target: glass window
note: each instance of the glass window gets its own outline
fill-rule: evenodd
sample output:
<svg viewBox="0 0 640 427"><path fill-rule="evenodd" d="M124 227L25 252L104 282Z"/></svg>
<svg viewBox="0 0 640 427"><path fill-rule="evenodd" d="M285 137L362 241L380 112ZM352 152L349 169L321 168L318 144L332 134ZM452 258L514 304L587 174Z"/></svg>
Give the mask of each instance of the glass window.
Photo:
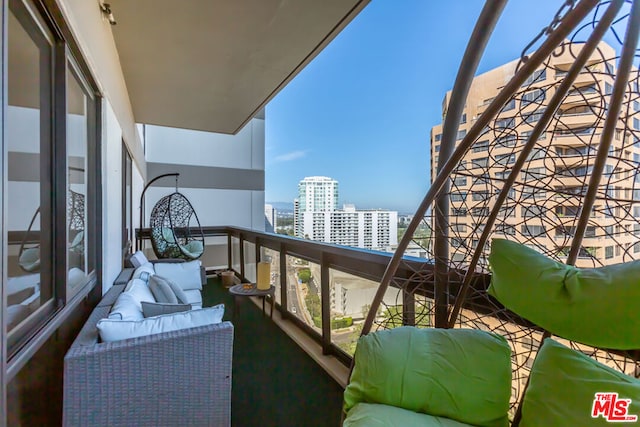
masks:
<svg viewBox="0 0 640 427"><path fill-rule="evenodd" d="M489 140L483 140L477 142L473 145L472 152L476 153L478 152L487 151L488 149L489 144Z"/></svg>
<svg viewBox="0 0 640 427"><path fill-rule="evenodd" d="M521 226L521 232L523 236L539 237L540 236L544 235L546 231L544 226L540 225L533 225L525 224Z"/></svg>
<svg viewBox="0 0 640 427"><path fill-rule="evenodd" d="M605 95L611 95L613 91L613 85L607 82L605 82Z"/></svg>
<svg viewBox="0 0 640 427"><path fill-rule="evenodd" d="M521 209L521 216L524 217L540 217L545 215L546 209L544 206L530 205L532 206L522 206Z"/></svg>
<svg viewBox="0 0 640 427"><path fill-rule="evenodd" d="M511 147L516 145L517 139L517 135L515 134L510 134L498 137L495 141L496 146L499 147Z"/></svg>
<svg viewBox="0 0 640 427"><path fill-rule="evenodd" d="M516 118L513 117L509 118L499 119L495 121L495 129L511 128L515 127L515 119Z"/></svg>
<svg viewBox="0 0 640 427"><path fill-rule="evenodd" d="M463 186L467 185L467 177L463 176L456 176L452 181L453 185L456 186Z"/></svg>
<svg viewBox="0 0 640 427"><path fill-rule="evenodd" d="M8 172L6 218L8 241L6 260L8 281L5 285L7 296L6 308L9 355L20 340L26 337L29 331L33 329L35 319L53 312L56 294L54 287L52 253L53 221L51 196L53 189L51 177L52 171L52 93L51 84L53 53L51 36L42 32L26 10L14 9L15 3L9 11L8 20L8 75L7 82L8 102L5 125Z"/></svg>
<svg viewBox="0 0 640 427"><path fill-rule="evenodd" d="M613 258L614 256L614 247L612 246L609 246L605 247L605 258L608 259Z"/></svg>
<svg viewBox="0 0 640 427"><path fill-rule="evenodd" d="M467 209L465 208L452 208L452 216L466 216L467 214Z"/></svg>
<svg viewBox="0 0 640 427"><path fill-rule="evenodd" d="M532 73L525 81L522 85L522 86L526 86L537 82L544 81L546 78L546 69L540 69L542 70L537 70Z"/></svg>
<svg viewBox="0 0 640 427"><path fill-rule="evenodd" d="M522 94L521 109L532 103L539 103L544 101L546 95L544 89L536 89L529 91Z"/></svg>
<svg viewBox="0 0 640 427"><path fill-rule="evenodd" d="M504 112L509 111L515 109L516 105L516 101L515 99L511 99L502 109L501 112Z"/></svg>
<svg viewBox="0 0 640 427"><path fill-rule="evenodd" d="M472 194L472 200L475 201L484 201L488 199L489 197L489 191L483 190L481 191L473 191Z"/></svg>
<svg viewBox="0 0 640 427"><path fill-rule="evenodd" d="M89 271L87 244L89 234L87 232L87 206L88 134L88 98L85 93L84 85L73 69L72 65L67 63L67 85L66 89L67 111L66 129L67 143L67 256L68 268L67 299L71 298L81 287L86 282L86 278Z"/></svg>
<svg viewBox="0 0 640 427"><path fill-rule="evenodd" d="M504 154L496 156L496 165L499 165L504 166L509 165L515 163L515 154Z"/></svg>
<svg viewBox="0 0 640 427"><path fill-rule="evenodd" d="M472 159L473 168L474 167L487 167L488 163L488 158L479 158L477 159Z"/></svg>
<svg viewBox="0 0 640 427"><path fill-rule="evenodd" d="M450 196L451 201L456 202L464 201L466 197L466 193L464 192L458 192L456 193L451 193Z"/></svg>
<svg viewBox="0 0 640 427"><path fill-rule="evenodd" d="M87 284L90 273L95 269L97 249L88 236L98 236L96 202L86 197L95 197L96 175L96 135L97 102L69 52L64 43L48 31L49 26L35 10L21 2L11 2L8 17L7 109L5 127L7 138L4 155L8 161L5 214L8 231L8 250L6 254L7 282L3 284L8 296L3 310L8 314L8 330L7 343L9 359L50 320L58 310Z"/></svg>
<svg viewBox="0 0 640 427"><path fill-rule="evenodd" d="M539 121L542 117L544 113L540 111L536 111L531 113L524 116L523 123L530 124L532 124Z"/></svg>
<svg viewBox="0 0 640 427"><path fill-rule="evenodd" d="M497 224L496 227L496 231L495 231L497 234L514 235L516 234L516 230L514 226L513 225L503 224Z"/></svg>
<svg viewBox="0 0 640 427"><path fill-rule="evenodd" d="M122 243L123 253L131 252L134 238L133 232L132 191L132 158L123 141L123 148L122 152L123 158L123 181L122 195L123 199L122 203L123 209L123 216L122 233L123 231Z"/></svg>

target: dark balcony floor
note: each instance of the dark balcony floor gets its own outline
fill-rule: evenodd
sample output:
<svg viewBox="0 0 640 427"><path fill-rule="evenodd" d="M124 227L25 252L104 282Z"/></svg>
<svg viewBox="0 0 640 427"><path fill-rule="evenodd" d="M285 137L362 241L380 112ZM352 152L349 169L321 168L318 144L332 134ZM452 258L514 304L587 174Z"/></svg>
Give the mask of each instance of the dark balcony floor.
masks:
<svg viewBox="0 0 640 427"><path fill-rule="evenodd" d="M268 426L303 426L307 427L320 426L339 426L343 389L287 335L267 316L263 317L260 309L248 299L241 298L239 316L234 319L233 312L234 308L233 299L217 278L210 278L203 290L203 303L208 306L220 303L225 303L225 320L233 321L235 330L233 356L232 409L232 423L233 427Z"/></svg>

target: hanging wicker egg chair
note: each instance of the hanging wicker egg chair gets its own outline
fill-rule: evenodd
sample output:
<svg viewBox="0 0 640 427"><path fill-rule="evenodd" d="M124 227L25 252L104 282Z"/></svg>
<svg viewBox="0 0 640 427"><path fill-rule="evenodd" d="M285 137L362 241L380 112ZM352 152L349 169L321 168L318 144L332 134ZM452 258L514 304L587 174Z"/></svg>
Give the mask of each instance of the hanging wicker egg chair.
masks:
<svg viewBox="0 0 640 427"><path fill-rule="evenodd" d="M637 275L632 272L640 260L640 70L637 57L640 24L640 1L565 1L552 20L524 49L509 78L496 89L497 95L479 102L470 95L481 54L502 8L488 1L470 40L452 92L445 97L443 125L432 133L432 182L386 269L361 330L362 336L403 325L442 329L478 329L504 337L511 347L512 383L509 417L515 427L523 417L534 418L539 411L524 410L530 378L540 379L547 364L541 352L557 342L571 349L570 354L599 369L617 371L621 378L640 377L640 351L636 340L639 320L634 299L620 289L637 289ZM425 254L420 260L409 256L410 244L421 248ZM611 330L624 330L625 337L614 342ZM462 349L450 359L473 359ZM592 284L600 293L587 294L585 283ZM592 323L609 326L603 333L592 327ZM554 409L573 406L553 400ZM562 385L573 394L585 389ZM598 278L570 282L572 276ZM557 274L558 280L548 278L550 270ZM563 365L569 372L578 363ZM606 321L620 315L625 321ZM466 112L476 113L467 123ZM427 239L419 229L430 230ZM553 366L550 376L561 371Z"/></svg>
<svg viewBox="0 0 640 427"><path fill-rule="evenodd" d="M194 260L200 258L204 251L204 236L196 213L192 205L184 195L177 191L160 199L153 208L150 217L151 239L153 250L158 258L180 258L188 260ZM195 228L196 232L192 233Z"/></svg>

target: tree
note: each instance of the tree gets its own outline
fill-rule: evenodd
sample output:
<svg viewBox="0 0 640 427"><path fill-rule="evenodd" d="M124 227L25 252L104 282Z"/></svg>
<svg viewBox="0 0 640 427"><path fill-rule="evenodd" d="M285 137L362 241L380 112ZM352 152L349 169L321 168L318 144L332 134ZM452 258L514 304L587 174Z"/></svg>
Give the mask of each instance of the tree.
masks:
<svg viewBox="0 0 640 427"><path fill-rule="evenodd" d="M298 276L299 280L303 283L308 283L311 278L311 273L310 269L306 268L298 271Z"/></svg>
<svg viewBox="0 0 640 427"><path fill-rule="evenodd" d="M314 293L310 292L306 295L305 300L306 306L312 318L321 316L321 302L319 296Z"/></svg>

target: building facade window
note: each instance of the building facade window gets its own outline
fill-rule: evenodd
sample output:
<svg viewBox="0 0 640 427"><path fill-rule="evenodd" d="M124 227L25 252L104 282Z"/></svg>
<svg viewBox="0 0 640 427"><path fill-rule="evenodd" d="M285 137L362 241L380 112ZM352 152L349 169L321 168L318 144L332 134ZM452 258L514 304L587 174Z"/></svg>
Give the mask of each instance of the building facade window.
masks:
<svg viewBox="0 0 640 427"><path fill-rule="evenodd" d="M612 246L606 246L605 249L605 257L606 259L610 259L614 257L614 247Z"/></svg>
<svg viewBox="0 0 640 427"><path fill-rule="evenodd" d="M533 83L535 83L543 81L546 79L546 68L542 68L544 69L534 71L525 81L522 85L523 86L527 86Z"/></svg>
<svg viewBox="0 0 640 427"><path fill-rule="evenodd" d="M539 103L545 100L546 94L543 89L536 89L529 91L522 94L521 109L533 103Z"/></svg>
<svg viewBox="0 0 640 427"><path fill-rule="evenodd" d="M475 143L472 148L472 152L475 153L480 152L487 151L489 146L489 140L483 140Z"/></svg>
<svg viewBox="0 0 640 427"><path fill-rule="evenodd" d="M516 100L514 99L509 100L502 109L501 112L504 112L512 110L516 108Z"/></svg>

